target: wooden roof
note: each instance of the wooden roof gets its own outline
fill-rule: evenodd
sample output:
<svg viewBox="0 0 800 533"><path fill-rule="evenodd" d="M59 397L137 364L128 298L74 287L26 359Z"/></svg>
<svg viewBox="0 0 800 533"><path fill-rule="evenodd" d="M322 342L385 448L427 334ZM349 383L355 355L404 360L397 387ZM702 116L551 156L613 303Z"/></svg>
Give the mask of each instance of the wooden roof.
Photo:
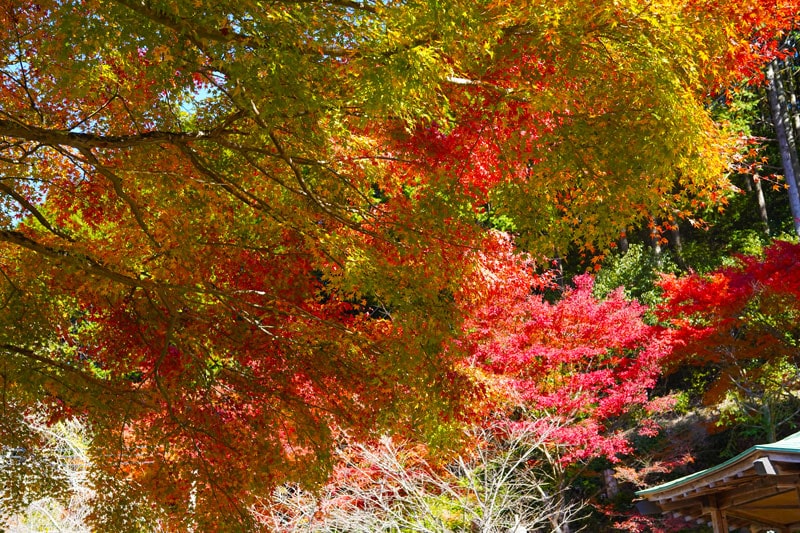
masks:
<svg viewBox="0 0 800 533"><path fill-rule="evenodd" d="M742 528L755 532L772 530L778 533L800 532L800 432L775 443L755 446L719 465L636 493L644 499L637 507L645 514L670 513L697 524L707 523L714 528L715 533L721 533Z"/></svg>

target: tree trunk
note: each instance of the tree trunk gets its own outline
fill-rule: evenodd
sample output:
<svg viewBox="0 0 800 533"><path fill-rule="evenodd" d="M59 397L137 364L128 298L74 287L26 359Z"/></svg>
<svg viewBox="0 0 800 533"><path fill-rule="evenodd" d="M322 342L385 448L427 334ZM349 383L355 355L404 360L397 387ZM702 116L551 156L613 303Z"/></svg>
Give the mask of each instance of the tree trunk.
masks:
<svg viewBox="0 0 800 533"><path fill-rule="evenodd" d="M770 106L771 116L777 139L786 181L789 188L789 200L795 231L800 237L800 198L798 194L797 177L800 172L800 164L794 142L793 128L789 123L788 107L785 100L785 96L779 72L777 70L778 61L773 61L767 65L766 74L768 83L767 90Z"/></svg>
<svg viewBox="0 0 800 533"><path fill-rule="evenodd" d="M614 475L614 469L604 469L602 472L606 498L612 500L616 498L619 494L619 487L616 479Z"/></svg>
<svg viewBox="0 0 800 533"><path fill-rule="evenodd" d="M763 229L766 235L770 236L770 231L768 214L763 189L760 178L753 178L753 184L756 195L760 217L763 225Z"/></svg>
<svg viewBox="0 0 800 533"><path fill-rule="evenodd" d="M661 242L662 237L659 228L660 221L654 218L651 218L649 224L648 233L649 231L649 241L656 264L661 267L663 260Z"/></svg>
<svg viewBox="0 0 800 533"><path fill-rule="evenodd" d="M668 238L671 246L675 253L675 260L679 268L684 271L689 271L689 266L685 261L682 254L682 240L680 232L680 228L678 224L671 224L668 234Z"/></svg>
<svg viewBox="0 0 800 533"><path fill-rule="evenodd" d="M772 443L777 441L777 428L773 416L772 407L767 399L763 399L764 402L761 408L762 414L762 424L766 434L767 442Z"/></svg>
<svg viewBox="0 0 800 533"><path fill-rule="evenodd" d="M618 247L621 255L625 255L627 252L629 248L629 243L626 235L623 234L619 239L618 242Z"/></svg>
<svg viewBox="0 0 800 533"><path fill-rule="evenodd" d="M790 57L784 60L785 69L787 73L785 77L786 81L786 93L788 101L787 106L787 110L793 130L793 134L795 141L800 135L800 109L798 108L797 87L794 76L794 59Z"/></svg>
<svg viewBox="0 0 800 533"><path fill-rule="evenodd" d="M754 180L749 176L744 176L744 188L747 193L753 192L753 182Z"/></svg>
<svg viewBox="0 0 800 533"><path fill-rule="evenodd" d="M555 258L551 261L553 261L555 273L556 276L555 281L557 285L562 292L566 290L566 284L564 276L563 260L560 256Z"/></svg>

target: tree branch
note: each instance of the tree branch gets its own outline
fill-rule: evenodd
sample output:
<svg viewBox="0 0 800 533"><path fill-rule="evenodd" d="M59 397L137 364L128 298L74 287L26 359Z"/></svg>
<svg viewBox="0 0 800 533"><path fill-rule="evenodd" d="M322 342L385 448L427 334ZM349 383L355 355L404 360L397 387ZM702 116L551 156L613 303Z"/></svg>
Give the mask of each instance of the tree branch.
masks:
<svg viewBox="0 0 800 533"><path fill-rule="evenodd" d="M57 361L47 357L38 354L33 350L10 344L0 344L0 350L5 350L45 365L79 377L84 381L95 387L111 392L116 396L122 395L131 396L130 400L137 405L148 408L155 409L154 405L136 397L137 391L129 390L113 386L111 383L90 375L76 367L66 363Z"/></svg>
<svg viewBox="0 0 800 533"><path fill-rule="evenodd" d="M56 248L37 242L18 231L8 230L0 230L0 242L4 242L28 249L42 256L58 260L67 261L87 272L133 288L155 288L157 284L143 280L139 280L127 275L116 272L102 265L95 260L87 256Z"/></svg>
<svg viewBox="0 0 800 533"><path fill-rule="evenodd" d="M34 217L46 229L55 235L64 239L70 242L74 242L74 239L62 230L54 227L39 210L24 197L12 188L1 181L0 182L0 191L6 194L12 198ZM7 179L14 179L12 178L4 178Z"/></svg>
<svg viewBox="0 0 800 533"><path fill-rule="evenodd" d="M150 7L146 1L128 0L113 0L117 3L143 16L151 21L166 27L187 38L206 55L210 55L203 44L202 40L231 44L237 44L255 49L265 48L268 44L268 39L258 37L237 32L227 27L218 29L205 27L197 24L190 24L178 17L165 11ZM311 45L307 46L296 45L291 47L281 46L281 48L290 48L304 54L342 57L353 56L356 51L337 46L325 46L319 47ZM350 7L363 6L355 2L342 2Z"/></svg>
<svg viewBox="0 0 800 533"><path fill-rule="evenodd" d="M111 182L116 194L129 208L138 225L156 248L160 248L161 245L149 229L138 206L130 195L124 189L122 185L122 180L113 172L99 161L95 155L88 149L80 149L81 153L88 162Z"/></svg>
<svg viewBox="0 0 800 533"><path fill-rule="evenodd" d="M172 144L177 144L200 140L207 140L224 135L229 132L216 129L207 131L187 132L150 131L139 134L125 135L100 135L96 134L43 128L5 119L0 119L0 136L14 138L50 146L66 146L82 150L87 150L99 148L127 148L145 145Z"/></svg>

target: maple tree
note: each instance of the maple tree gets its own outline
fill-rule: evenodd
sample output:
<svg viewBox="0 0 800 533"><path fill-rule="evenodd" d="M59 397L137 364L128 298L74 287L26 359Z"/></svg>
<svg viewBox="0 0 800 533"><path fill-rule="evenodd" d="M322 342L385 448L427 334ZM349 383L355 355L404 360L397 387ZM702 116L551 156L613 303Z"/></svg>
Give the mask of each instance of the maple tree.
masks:
<svg viewBox="0 0 800 533"><path fill-rule="evenodd" d="M790 2L611 2L507 3L494 1L433 3L333 1L323 2L8 1L0 4L0 63L0 266L3 308L1 335L3 402L0 437L4 445L34 450L37 440L23 423L36 410L51 420L85 415L93 427L92 463L97 472L96 522L133 528L132 502L144 498L177 527L224 528L226 518L247 526L253 497L288 479L315 484L325 479L339 430L358 436L391 430L431 441L446 441L457 420L469 416L473 378L450 339L460 331L461 316L455 298L480 264L474 251L486 242L475 213L510 216L525 245L549 254L573 243L589 251L613 239L633 221L715 198L726 165L727 139L702 106L708 87L753 72L759 60L772 54L770 37L790 24L796 7ZM23 504L24 494L10 493L6 513Z"/></svg>
<svg viewBox="0 0 800 533"><path fill-rule="evenodd" d="M798 264L800 246L781 240L764 249L763 256L740 256L734 266L723 267L705 275L693 274L682 277L667 276L660 282L664 292L664 300L659 309L660 317L670 327L675 343L672 366L690 364L714 369L714 377L705 399L713 405L725 398L743 400L738 403L745 417L757 419L769 442L775 441L780 425L792 420L793 410L787 420L781 420L780 407L787 402L796 409L795 393L798 388L797 366L799 333L797 324L800 296ZM751 400L752 404L747 406L744 400Z"/></svg>
<svg viewBox="0 0 800 533"><path fill-rule="evenodd" d="M592 294L593 280L588 274L574 278L575 287L567 289L556 303L550 303L531 289L544 286L548 280L534 274L530 260L513 254L508 241L498 240L495 254L490 256L465 292L472 311L464 320L464 339L469 365L480 370L493 387L513 406L523 407L526 413L517 423L546 428L541 421L550 419L558 429L547 440L561 447L560 459L565 465L601 456L615 462L631 449L625 427L618 425L628 415L627 425L641 423L640 434L652 434L655 429L646 417L669 406L669 401L652 401L649 394L661 373L664 359L671 353L671 338L659 334L659 329L644 322L645 306L625 299L621 287L600 301Z"/></svg>

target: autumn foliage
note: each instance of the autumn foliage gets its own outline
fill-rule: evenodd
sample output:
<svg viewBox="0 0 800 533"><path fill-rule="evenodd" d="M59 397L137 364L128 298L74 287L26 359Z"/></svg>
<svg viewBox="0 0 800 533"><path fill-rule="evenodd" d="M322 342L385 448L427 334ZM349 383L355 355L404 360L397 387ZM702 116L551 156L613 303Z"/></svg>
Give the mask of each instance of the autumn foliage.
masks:
<svg viewBox="0 0 800 533"><path fill-rule="evenodd" d="M332 467L332 451L343 431L355 438L390 432L445 445L483 397L478 372L496 379L532 411L575 420L565 438L575 458L622 453L627 449L610 420L645 402L660 359L660 346L649 346L640 308L616 294L598 303L585 277L554 306L529 293L535 281L505 241L487 237L487 227L505 216L520 248L552 257L574 246L592 255L644 217L680 215L719 196L731 141L703 107L707 94L753 71L774 52L773 37L791 26L795 3L691 1L499 2L494 0L433 2L210 2L10 0L0 3L0 345L3 404L0 439L4 446L36 449L25 422L36 411L50 420L84 416L94 433L92 459L98 481L96 523L107 529L135 527L136 512L153 512L172 528L225 529L227 521L247 527L251 502L281 482L322 483ZM10 490L3 512L11 512L24 503L24 495Z"/></svg>
<svg viewBox="0 0 800 533"><path fill-rule="evenodd" d="M570 463L600 457L615 461L632 450L625 430L640 423L640 434L652 434L654 427L647 417L669 406L669 402L652 402L649 394L661 372L664 359L671 352L670 340L644 321L645 306L624 298L621 288L600 301L592 294L593 280L588 274L574 278L575 286L566 289L556 303L547 302L540 291L548 286L548 276L535 276L531 259L514 254L509 241L500 239L495 244L495 255L486 258L470 289L472 311L465 321L465 343L471 367L478 368L502 399L497 402L510 411L522 408L522 413L508 422L548 432L548 439L563 462Z"/></svg>
<svg viewBox="0 0 800 533"><path fill-rule="evenodd" d="M672 368L686 363L716 369L715 381L708 394L709 402L719 401L727 391L735 389L735 383L755 384L762 372L769 372L775 363L784 361L796 366L798 355L797 340L800 336L797 325L800 297L800 245L778 241L764 250L764 256L740 256L735 265L719 269L707 275L694 274L680 278L666 276L661 283L665 298L660 310L661 319L668 324L675 342Z"/></svg>

